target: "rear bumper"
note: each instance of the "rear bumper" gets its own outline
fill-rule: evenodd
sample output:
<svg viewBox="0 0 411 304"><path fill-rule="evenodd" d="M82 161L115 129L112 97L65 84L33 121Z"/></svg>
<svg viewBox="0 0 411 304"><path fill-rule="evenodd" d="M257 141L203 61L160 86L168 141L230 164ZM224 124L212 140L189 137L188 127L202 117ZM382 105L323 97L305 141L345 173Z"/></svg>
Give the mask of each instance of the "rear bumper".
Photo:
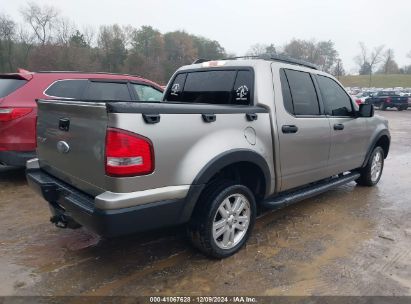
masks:
<svg viewBox="0 0 411 304"><path fill-rule="evenodd" d="M0 164L11 166L24 167L26 166L26 162L31 159L36 157L36 152L34 151L0 151Z"/></svg>
<svg viewBox="0 0 411 304"><path fill-rule="evenodd" d="M197 191L192 191L192 194L185 198L181 199L169 199L125 208L111 209L102 209L96 208L96 198L88 195L74 188L39 169L28 169L26 174L29 185L33 189L48 202L52 210L53 215L57 214L61 214L73 219L78 223L103 236L112 237L165 227L181 224L187 221L191 215L193 204L197 197L196 195ZM193 188L200 190L198 186Z"/></svg>

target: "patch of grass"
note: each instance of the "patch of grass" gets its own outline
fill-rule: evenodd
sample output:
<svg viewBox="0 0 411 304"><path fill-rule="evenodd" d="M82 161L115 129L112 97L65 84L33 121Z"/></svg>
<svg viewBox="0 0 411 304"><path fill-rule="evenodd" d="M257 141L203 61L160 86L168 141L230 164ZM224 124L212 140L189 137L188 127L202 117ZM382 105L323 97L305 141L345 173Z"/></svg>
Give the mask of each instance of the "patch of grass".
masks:
<svg viewBox="0 0 411 304"><path fill-rule="evenodd" d="M411 75L397 74L385 75L379 74L377 75L372 75L371 87L391 88L395 87L399 87L410 88L411 86ZM351 76L343 76L339 79L342 84L346 87L369 87L369 75L358 75L354 76L350 75Z"/></svg>

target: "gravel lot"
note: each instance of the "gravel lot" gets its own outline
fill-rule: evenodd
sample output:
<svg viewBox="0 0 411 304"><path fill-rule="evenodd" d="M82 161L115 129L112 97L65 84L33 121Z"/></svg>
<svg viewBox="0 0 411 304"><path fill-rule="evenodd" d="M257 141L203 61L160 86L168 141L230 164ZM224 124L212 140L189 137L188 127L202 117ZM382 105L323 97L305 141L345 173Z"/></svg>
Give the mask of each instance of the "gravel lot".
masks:
<svg viewBox="0 0 411 304"><path fill-rule="evenodd" d="M233 257L221 261L209 260L191 248L185 237L183 229L175 228L111 240L105 240L83 229L73 230L59 230L49 223L49 211L45 202L27 187L23 170L0 168L0 283L0 295L225 295L411 295L411 111L393 111L378 112L389 120L392 138L390 155L386 161L383 176L378 186L373 188L363 188L351 183L317 197L275 212L267 213L258 219L254 232L246 247Z"/></svg>

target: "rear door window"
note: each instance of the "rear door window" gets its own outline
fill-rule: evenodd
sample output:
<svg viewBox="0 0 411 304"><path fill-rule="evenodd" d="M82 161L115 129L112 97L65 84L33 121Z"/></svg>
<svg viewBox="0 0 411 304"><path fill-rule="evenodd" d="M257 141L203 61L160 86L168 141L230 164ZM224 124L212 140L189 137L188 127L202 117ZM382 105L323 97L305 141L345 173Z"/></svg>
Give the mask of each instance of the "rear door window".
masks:
<svg viewBox="0 0 411 304"><path fill-rule="evenodd" d="M191 103L224 104L239 105L248 105L252 103L253 75L251 71L247 70L213 70L211 71L199 71L183 73L176 76L166 95L165 101L177 101Z"/></svg>
<svg viewBox="0 0 411 304"><path fill-rule="evenodd" d="M128 88L127 83L111 82L105 82L91 81L88 86L86 90L84 98L88 100L115 101L131 101L132 99Z"/></svg>
<svg viewBox="0 0 411 304"><path fill-rule="evenodd" d="M315 88L310 74L306 72L284 69L285 74L288 81L291 96L293 104L293 114L298 115L319 115L320 111L319 104Z"/></svg>
<svg viewBox="0 0 411 304"><path fill-rule="evenodd" d="M81 99L85 88L87 84L88 80L84 79L79 79L75 80L61 80L57 81L50 86L45 92L45 94L51 97L65 98L76 99Z"/></svg>
<svg viewBox="0 0 411 304"><path fill-rule="evenodd" d="M317 77L320 90L323 101L325 106L325 110L327 115L338 116L352 116L354 112L352 106L351 99L342 87L339 85L332 79L324 76L318 75Z"/></svg>
<svg viewBox="0 0 411 304"><path fill-rule="evenodd" d="M28 82L25 80L17 79L13 79L3 78L1 79L0 80L0 98L6 97L8 95L15 91L22 86Z"/></svg>
<svg viewBox="0 0 411 304"><path fill-rule="evenodd" d="M141 84L132 84L133 89L134 89L137 96L137 100L142 101L161 101L162 99L163 93L160 91L150 86Z"/></svg>
<svg viewBox="0 0 411 304"><path fill-rule="evenodd" d="M283 100L284 106L288 113L289 112L290 114L294 114L293 102L292 100L290 88L288 83L286 75L283 69L281 69L280 72L280 78L282 90Z"/></svg>

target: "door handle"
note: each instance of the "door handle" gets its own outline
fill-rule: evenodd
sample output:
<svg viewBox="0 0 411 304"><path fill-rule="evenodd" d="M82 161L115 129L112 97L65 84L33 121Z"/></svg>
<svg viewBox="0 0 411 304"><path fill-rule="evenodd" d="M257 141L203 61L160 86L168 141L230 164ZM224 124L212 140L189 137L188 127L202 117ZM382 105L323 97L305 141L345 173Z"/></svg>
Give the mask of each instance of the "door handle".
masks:
<svg viewBox="0 0 411 304"><path fill-rule="evenodd" d="M69 131L70 123L70 122L69 118L63 118L59 119L59 129L63 131Z"/></svg>
<svg viewBox="0 0 411 304"><path fill-rule="evenodd" d="M215 122L216 120L216 115L214 114L202 114L203 121L207 123Z"/></svg>
<svg viewBox="0 0 411 304"><path fill-rule="evenodd" d="M150 124L155 124L160 122L160 115L158 114L142 114L143 118L145 122L145 123Z"/></svg>
<svg viewBox="0 0 411 304"><path fill-rule="evenodd" d="M334 130L343 130L344 129L344 125L342 124L334 124Z"/></svg>
<svg viewBox="0 0 411 304"><path fill-rule="evenodd" d="M246 113L246 117L247 121L253 121L257 120L258 117L257 114L253 113Z"/></svg>
<svg viewBox="0 0 411 304"><path fill-rule="evenodd" d="M282 127L282 131L284 134L297 133L298 129L298 127L294 125L283 125Z"/></svg>

